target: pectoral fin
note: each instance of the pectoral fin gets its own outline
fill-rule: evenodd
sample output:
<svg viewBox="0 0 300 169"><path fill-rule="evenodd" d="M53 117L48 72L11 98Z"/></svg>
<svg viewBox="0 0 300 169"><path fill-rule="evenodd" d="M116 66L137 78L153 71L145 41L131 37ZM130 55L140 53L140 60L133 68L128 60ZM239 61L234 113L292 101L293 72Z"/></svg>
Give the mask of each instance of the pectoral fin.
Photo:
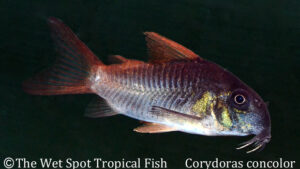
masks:
<svg viewBox="0 0 300 169"><path fill-rule="evenodd" d="M147 123L134 129L135 132L144 133L158 133L169 132L176 131L176 129L168 126L156 123Z"/></svg>
<svg viewBox="0 0 300 169"><path fill-rule="evenodd" d="M184 126L189 125L194 126L198 124L200 119L201 120L202 120L200 117L192 115L182 113L171 110L156 106L153 106L149 112L151 115L151 119L149 120L156 121L160 121L160 123L168 125L169 124L173 124L176 128L176 124L178 126ZM179 128L178 130L180 130Z"/></svg>

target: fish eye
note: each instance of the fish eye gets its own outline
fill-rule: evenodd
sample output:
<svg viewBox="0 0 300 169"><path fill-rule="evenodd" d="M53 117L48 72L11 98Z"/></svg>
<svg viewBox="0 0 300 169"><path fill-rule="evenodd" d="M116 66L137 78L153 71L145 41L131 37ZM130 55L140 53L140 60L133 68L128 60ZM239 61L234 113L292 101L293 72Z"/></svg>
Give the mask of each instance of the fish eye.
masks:
<svg viewBox="0 0 300 169"><path fill-rule="evenodd" d="M231 105L235 108L240 110L244 110L248 109L249 105L249 99L248 92L246 90L240 89L238 89L232 92L232 93L229 101Z"/></svg>
<svg viewBox="0 0 300 169"><path fill-rule="evenodd" d="M235 103L240 105L246 102L246 100L245 96L242 95L242 94L238 94L234 96L234 101Z"/></svg>

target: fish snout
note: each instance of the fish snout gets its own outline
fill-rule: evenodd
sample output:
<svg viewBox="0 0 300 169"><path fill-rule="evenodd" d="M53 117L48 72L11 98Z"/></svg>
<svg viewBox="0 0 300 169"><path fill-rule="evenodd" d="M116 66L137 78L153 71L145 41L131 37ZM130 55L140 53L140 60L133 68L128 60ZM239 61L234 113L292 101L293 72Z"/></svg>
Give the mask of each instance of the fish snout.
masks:
<svg viewBox="0 0 300 169"><path fill-rule="evenodd" d="M255 135L252 139L241 144L237 149L242 149L252 145L253 148L246 153L250 153L258 150L262 150L266 145L266 144L270 142L271 138L271 121L269 113L267 109L266 108L260 109L260 112L257 108L255 112L257 113L248 114L250 115L245 117L245 119L253 126L249 132Z"/></svg>
<svg viewBox="0 0 300 169"><path fill-rule="evenodd" d="M255 151L259 150L261 151L266 145L266 144L270 142L271 138L271 133L270 126L269 128L265 128L263 131L258 134L253 138L252 139L241 144L237 149L243 149L251 145L253 146L253 149L252 149L248 151L247 152L247 153L251 153Z"/></svg>

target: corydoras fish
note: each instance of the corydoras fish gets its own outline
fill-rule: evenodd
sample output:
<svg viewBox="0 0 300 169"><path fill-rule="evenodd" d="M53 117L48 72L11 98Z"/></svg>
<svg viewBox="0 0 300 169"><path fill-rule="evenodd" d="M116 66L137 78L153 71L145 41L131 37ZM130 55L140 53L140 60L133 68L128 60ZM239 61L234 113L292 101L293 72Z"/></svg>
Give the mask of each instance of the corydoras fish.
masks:
<svg viewBox="0 0 300 169"><path fill-rule="evenodd" d="M52 67L24 82L23 89L30 94L41 95L82 94L91 93L98 94L98 98L87 107L86 116L91 117L101 117L122 114L147 123L134 129L134 131L144 133L155 133L177 131L210 136L237 136L256 135L252 140L245 142L239 149L253 144L254 148L249 153L262 148L271 140L271 127L270 116L266 105L260 96L253 90L231 73L218 65L204 59L185 47L154 32L145 32L148 50L150 57L149 62L127 59L118 55L110 56L115 64L107 65L103 64L98 58L61 20L54 18L49 18L48 22L52 31L52 36L61 55Z"/></svg>

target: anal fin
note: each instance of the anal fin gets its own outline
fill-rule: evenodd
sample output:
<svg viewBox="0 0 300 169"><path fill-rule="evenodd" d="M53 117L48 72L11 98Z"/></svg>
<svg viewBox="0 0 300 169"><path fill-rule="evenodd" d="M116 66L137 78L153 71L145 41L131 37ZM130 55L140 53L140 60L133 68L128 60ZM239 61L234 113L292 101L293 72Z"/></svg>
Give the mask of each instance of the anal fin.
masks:
<svg viewBox="0 0 300 169"><path fill-rule="evenodd" d="M111 108L103 98L98 97L93 100L92 100L86 109L85 116L93 118L106 117L111 116L119 114L111 109Z"/></svg>

